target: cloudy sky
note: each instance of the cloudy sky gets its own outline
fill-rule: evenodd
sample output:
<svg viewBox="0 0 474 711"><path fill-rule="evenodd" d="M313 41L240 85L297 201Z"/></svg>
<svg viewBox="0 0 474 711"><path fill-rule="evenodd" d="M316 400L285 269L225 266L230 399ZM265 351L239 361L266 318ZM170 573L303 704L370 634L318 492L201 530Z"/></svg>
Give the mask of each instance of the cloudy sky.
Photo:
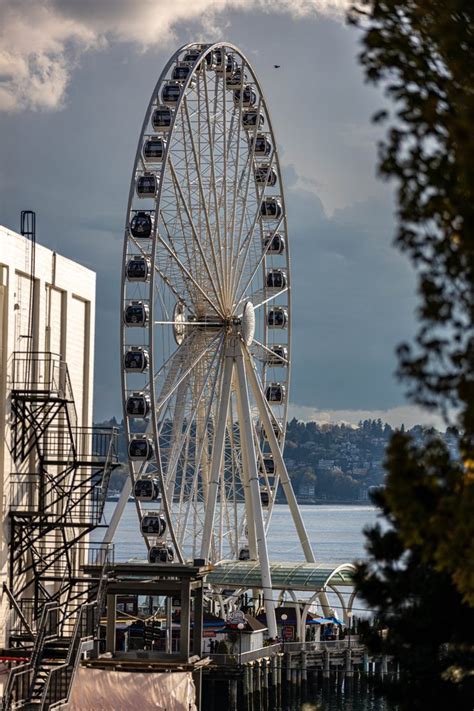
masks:
<svg viewBox="0 0 474 711"><path fill-rule="evenodd" d="M97 315L95 413L96 420L120 413L118 350L121 245L132 162L145 108L160 71L172 52L184 42L228 40L240 47L252 63L264 88L277 134L285 178L292 244L294 353L291 400L293 414L306 419L358 421L361 417L380 416L394 424L432 421L405 403L402 386L394 379L396 343L413 333L414 281L407 262L391 247L394 229L392 188L375 178L376 146L380 134L369 118L383 103L383 94L365 85L357 62L358 32L344 23L344 0L44 0L0 0L0 223L18 230L20 209L36 209L39 242L89 266L97 272Z"/></svg>

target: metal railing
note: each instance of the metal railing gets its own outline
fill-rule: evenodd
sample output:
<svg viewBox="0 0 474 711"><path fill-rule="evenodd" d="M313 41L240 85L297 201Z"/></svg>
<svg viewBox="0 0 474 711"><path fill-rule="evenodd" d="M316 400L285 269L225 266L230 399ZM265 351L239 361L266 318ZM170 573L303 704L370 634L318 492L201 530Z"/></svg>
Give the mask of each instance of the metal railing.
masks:
<svg viewBox="0 0 474 711"><path fill-rule="evenodd" d="M16 351L11 356L11 374L7 385L11 388L11 453L15 460L23 462L34 448L38 448L44 458L48 451L47 432L54 429L60 430L64 449L68 448L67 458L74 456L74 440L70 431L77 428L77 416L70 377L66 362L62 360L59 355L49 352L37 352L29 353ZM37 406L38 400L43 403L42 409ZM31 402L35 402L35 409L31 409ZM60 408L54 412L54 407ZM62 456L67 456L63 451Z"/></svg>
<svg viewBox="0 0 474 711"><path fill-rule="evenodd" d="M35 352L29 353L22 351L15 351L12 356L11 367L11 389L15 391L27 392L42 392L49 394L53 393L60 397L64 397L67 393L69 376L66 363L61 358L59 354L48 352Z"/></svg>
<svg viewBox="0 0 474 711"><path fill-rule="evenodd" d="M98 626L98 601L82 605L76 618L64 663L52 668L48 672L37 709L46 710L59 703L66 703L69 698L75 673L83 651L91 649L95 643ZM2 709L10 711L21 708L31 699L43 656L45 652L45 645L57 639L58 623L58 606L52 603L47 603L44 607L30 661L17 667L11 671L4 692L2 702Z"/></svg>
<svg viewBox="0 0 474 711"><path fill-rule="evenodd" d="M282 642L281 649L283 652L320 651L344 650L350 648L361 648L364 646L361 645L357 636L351 636L350 640L347 636L344 640L327 640L300 642Z"/></svg>
<svg viewBox="0 0 474 711"><path fill-rule="evenodd" d="M74 456L83 466L103 464L110 456L111 441L115 445L113 449L114 455L114 462L118 462L117 449L116 445L118 438L118 429L113 427L91 427L71 426L69 438L62 422L57 425L51 424L42 436L42 444L45 454L46 461L52 460L67 461L71 453L72 443L74 444Z"/></svg>
<svg viewBox="0 0 474 711"><path fill-rule="evenodd" d="M56 638L59 612L58 606L54 603L46 603L43 608L40 622L38 626L38 631L31 654L30 661L11 670L4 690L2 702L2 708L9 711L20 707L26 703L31 696L41 661L45 645Z"/></svg>
<svg viewBox="0 0 474 711"><path fill-rule="evenodd" d="M255 650L246 651L241 653L221 654L210 654L208 655L212 662L220 666L226 665L240 665L260 659L273 656L281 651L281 645L279 643L271 645L265 646Z"/></svg>
<svg viewBox="0 0 474 711"><path fill-rule="evenodd" d="M76 623L69 647L65 663L52 669L48 675L43 692L39 709L49 709L53 705L67 702L69 698L75 673L81 657L83 648L94 642L95 636L97 612L97 602L82 605L77 618Z"/></svg>

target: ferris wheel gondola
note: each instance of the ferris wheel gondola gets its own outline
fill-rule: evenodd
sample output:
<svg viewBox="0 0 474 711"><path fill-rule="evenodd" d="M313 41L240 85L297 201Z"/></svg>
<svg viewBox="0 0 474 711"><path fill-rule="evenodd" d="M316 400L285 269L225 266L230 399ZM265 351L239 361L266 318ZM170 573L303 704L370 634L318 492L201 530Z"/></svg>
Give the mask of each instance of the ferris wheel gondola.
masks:
<svg viewBox="0 0 474 711"><path fill-rule="evenodd" d="M282 457L287 417L291 353L290 326L290 261L285 202L276 141L263 92L249 62L234 45L219 43L212 45L189 44L177 51L167 64L155 88L146 113L138 144L128 204L123 256L121 349L123 398L130 471L130 488L135 491L141 529L153 563L203 558L215 562L226 558L259 560L271 634L276 636L266 535L280 483L287 498L306 559L314 559ZM147 513L146 500L156 502L155 481L159 486L160 511ZM258 464L272 462L272 472Z"/></svg>

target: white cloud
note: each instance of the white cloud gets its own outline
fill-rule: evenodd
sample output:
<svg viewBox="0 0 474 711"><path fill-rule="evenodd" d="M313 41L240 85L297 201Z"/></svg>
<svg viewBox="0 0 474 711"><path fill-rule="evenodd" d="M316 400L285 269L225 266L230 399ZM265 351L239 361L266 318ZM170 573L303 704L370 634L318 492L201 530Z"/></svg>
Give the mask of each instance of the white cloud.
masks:
<svg viewBox="0 0 474 711"><path fill-rule="evenodd" d="M400 427L402 423L408 429L416 425L433 426L443 432L446 426L443 420L438 414L428 412L414 405L403 405L383 410L321 410L308 406L290 404L289 411L290 418L294 417L302 421L314 421L320 424L342 424L357 425L360 420L379 418L393 427Z"/></svg>
<svg viewBox="0 0 474 711"><path fill-rule="evenodd" d="M226 11L236 10L247 11L256 10L272 13L287 13L295 17L319 14L343 19L349 0L192 0L94 0L43 0L33 3L29 0L2 0L0 7L0 39L2 48L0 52L0 110L13 111L24 108L37 109L55 109L61 107L72 72L82 53L102 48L109 43L129 42L144 50L157 45L170 44L175 38L175 31L179 24L193 22L200 27L200 36L192 39L200 40L208 38L225 18Z"/></svg>

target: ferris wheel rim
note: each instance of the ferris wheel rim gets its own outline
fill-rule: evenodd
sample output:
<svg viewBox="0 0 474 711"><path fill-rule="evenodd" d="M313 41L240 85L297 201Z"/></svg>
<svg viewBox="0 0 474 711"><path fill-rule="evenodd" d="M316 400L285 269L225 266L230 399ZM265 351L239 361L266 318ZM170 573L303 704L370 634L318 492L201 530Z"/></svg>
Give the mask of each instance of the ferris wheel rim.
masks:
<svg viewBox="0 0 474 711"><path fill-rule="evenodd" d="M268 124L267 132L271 135L275 157L274 164L277 171L283 212L282 220L285 226L285 235L288 236L286 209L281 169L271 118L261 86L248 60L236 46L226 42L218 42L206 46L194 63L180 95L179 101L174 110L170 135L173 134L177 117L187 89L191 83L197 68L211 52L221 48L224 53L228 50L235 52L243 61L242 72L246 67L251 73L253 82L258 90ZM158 277L156 270L152 267L150 276L149 301L150 316L148 327L148 344L150 363L150 385L152 433L155 444L155 453L158 465L158 477L162 472L159 442L157 436L158 426L153 375L156 371L154 353L155 346L153 334L156 323L154 317L154 293L155 281ZM196 48L196 43L189 43L184 45L175 52L166 65L160 76L150 99L140 134L135 159L128 201L126 234L134 197L135 179L141 158L141 150L152 110L170 69L184 50ZM164 181L160 179L158 191L155 198L155 225L152 242L152 254L155 256L159 239L157 235L157 215L161 199ZM126 277L127 237L124 244L122 275L122 305L126 300ZM167 519L171 521L170 503L167 498L165 482L161 479L162 489L162 500ZM164 176L169 164L169 153L172 141L168 141L160 169L160 176ZM122 390L124 402L128 391L125 371L122 366ZM125 353L126 326L122 324L121 335L121 354ZM290 263L289 244L287 239L286 250L286 261L288 278L290 278ZM291 353L291 329L288 327L287 334L288 353ZM285 425L288 415L288 400L286 400L282 421ZM288 390L290 382L289 357L285 381ZM291 291L288 287L288 300L287 311L291 314ZM173 540L178 556L182 559L180 546ZM142 513L140 502L136 501L138 514ZM127 427L127 416L124 411L124 422ZM130 441L130 432L127 428L127 440ZM142 160L142 168L146 171L146 167ZM284 426L281 440L284 441ZM264 304L257 304L257 309ZM243 287L243 295L247 287ZM170 532L173 538L171 525Z"/></svg>

